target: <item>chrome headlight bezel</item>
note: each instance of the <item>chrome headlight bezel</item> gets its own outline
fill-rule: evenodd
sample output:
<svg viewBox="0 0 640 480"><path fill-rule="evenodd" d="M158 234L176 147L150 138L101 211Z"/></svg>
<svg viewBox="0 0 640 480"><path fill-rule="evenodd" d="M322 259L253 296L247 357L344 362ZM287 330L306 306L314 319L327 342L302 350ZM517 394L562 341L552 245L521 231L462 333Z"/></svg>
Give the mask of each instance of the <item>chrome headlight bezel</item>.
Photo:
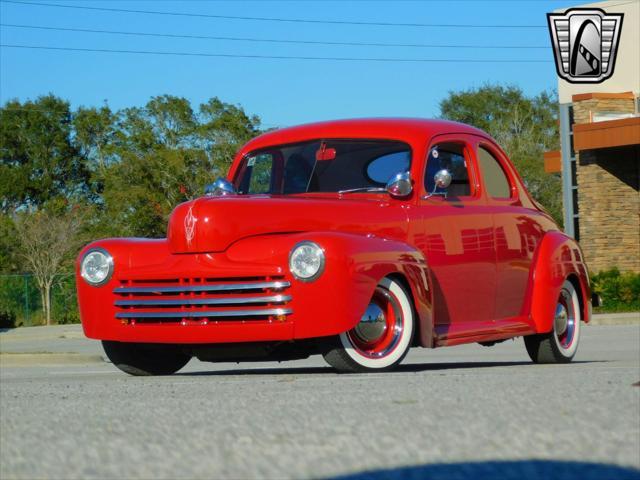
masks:
<svg viewBox="0 0 640 480"><path fill-rule="evenodd" d="M326 258L324 250L320 245L312 241L302 241L293 246L289 254L289 270L296 279L303 282L312 282L321 276L325 268ZM312 248L319 259L317 269L312 275L306 276L294 267L294 262L297 254L301 253L305 248Z"/></svg>
<svg viewBox="0 0 640 480"><path fill-rule="evenodd" d="M88 249L84 254L80 263L80 275L85 281L89 285L96 287L103 285L111 279L114 271L114 263L113 258L109 252L104 249L99 247ZM86 267L86 262L92 254L98 254L104 256L104 261L107 267L107 273L105 277L99 281L93 281L87 272Z"/></svg>

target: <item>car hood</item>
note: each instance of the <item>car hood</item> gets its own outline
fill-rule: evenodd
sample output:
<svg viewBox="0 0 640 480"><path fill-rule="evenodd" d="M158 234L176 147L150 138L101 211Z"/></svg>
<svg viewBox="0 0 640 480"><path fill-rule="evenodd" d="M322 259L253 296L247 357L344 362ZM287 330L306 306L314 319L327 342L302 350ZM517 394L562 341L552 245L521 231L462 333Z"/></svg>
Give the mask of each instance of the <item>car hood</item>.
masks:
<svg viewBox="0 0 640 480"><path fill-rule="evenodd" d="M266 234L314 231L337 231L377 235L395 239L407 238L408 221L402 202L388 198L382 199L324 198L245 195L217 197L204 197L178 205L172 213L168 225L168 239L170 250L174 253L196 253L224 251L233 243L243 238Z"/></svg>

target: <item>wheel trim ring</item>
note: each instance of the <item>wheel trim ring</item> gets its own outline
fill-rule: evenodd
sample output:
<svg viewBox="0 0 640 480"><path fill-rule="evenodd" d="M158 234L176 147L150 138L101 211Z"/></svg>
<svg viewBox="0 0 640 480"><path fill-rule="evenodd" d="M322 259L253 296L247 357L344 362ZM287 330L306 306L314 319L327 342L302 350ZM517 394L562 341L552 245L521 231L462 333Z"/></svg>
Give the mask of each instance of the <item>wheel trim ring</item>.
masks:
<svg viewBox="0 0 640 480"><path fill-rule="evenodd" d="M386 327L385 332L378 340L371 342L364 342L356 335L355 328L347 332L347 337L351 345L359 354L368 358L383 358L391 354L398 345L404 329L404 317L400 302L394 293L381 287L377 287L372 298L372 302L381 298L385 299L385 305L378 305L385 311Z"/></svg>

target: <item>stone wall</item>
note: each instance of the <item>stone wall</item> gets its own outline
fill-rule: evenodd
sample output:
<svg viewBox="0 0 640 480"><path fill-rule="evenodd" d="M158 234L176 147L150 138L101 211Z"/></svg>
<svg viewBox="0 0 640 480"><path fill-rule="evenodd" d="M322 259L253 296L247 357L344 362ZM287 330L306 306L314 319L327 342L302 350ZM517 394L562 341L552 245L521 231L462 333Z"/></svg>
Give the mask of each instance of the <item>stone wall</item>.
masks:
<svg viewBox="0 0 640 480"><path fill-rule="evenodd" d="M634 113L635 107L635 102L633 98L610 99L608 98L594 98L592 99L584 100L573 103L574 109L574 123L591 123L591 115L600 112Z"/></svg>
<svg viewBox="0 0 640 480"><path fill-rule="evenodd" d="M632 146L582 151L576 153L580 244L583 249L590 271L595 272L616 266L622 271L631 271L640 272L640 145ZM630 113L634 112L634 99L598 99L594 98L574 102L574 123L589 123L592 114L599 112L611 112Z"/></svg>

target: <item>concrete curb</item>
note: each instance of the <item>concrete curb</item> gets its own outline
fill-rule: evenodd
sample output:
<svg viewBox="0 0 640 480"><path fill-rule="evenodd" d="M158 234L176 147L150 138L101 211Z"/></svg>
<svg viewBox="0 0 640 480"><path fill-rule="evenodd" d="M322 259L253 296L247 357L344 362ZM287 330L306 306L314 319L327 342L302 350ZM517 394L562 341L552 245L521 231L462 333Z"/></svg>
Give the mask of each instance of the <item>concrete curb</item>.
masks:
<svg viewBox="0 0 640 480"><path fill-rule="evenodd" d="M77 364L100 363L104 363L104 358L99 355L89 355L67 352L69 353L57 353L43 352L41 353L0 353L0 366L5 367L43 365L60 365Z"/></svg>
<svg viewBox="0 0 640 480"><path fill-rule="evenodd" d="M593 315L591 320L590 325L640 325L640 312L631 312L627 313L618 313L596 314Z"/></svg>

